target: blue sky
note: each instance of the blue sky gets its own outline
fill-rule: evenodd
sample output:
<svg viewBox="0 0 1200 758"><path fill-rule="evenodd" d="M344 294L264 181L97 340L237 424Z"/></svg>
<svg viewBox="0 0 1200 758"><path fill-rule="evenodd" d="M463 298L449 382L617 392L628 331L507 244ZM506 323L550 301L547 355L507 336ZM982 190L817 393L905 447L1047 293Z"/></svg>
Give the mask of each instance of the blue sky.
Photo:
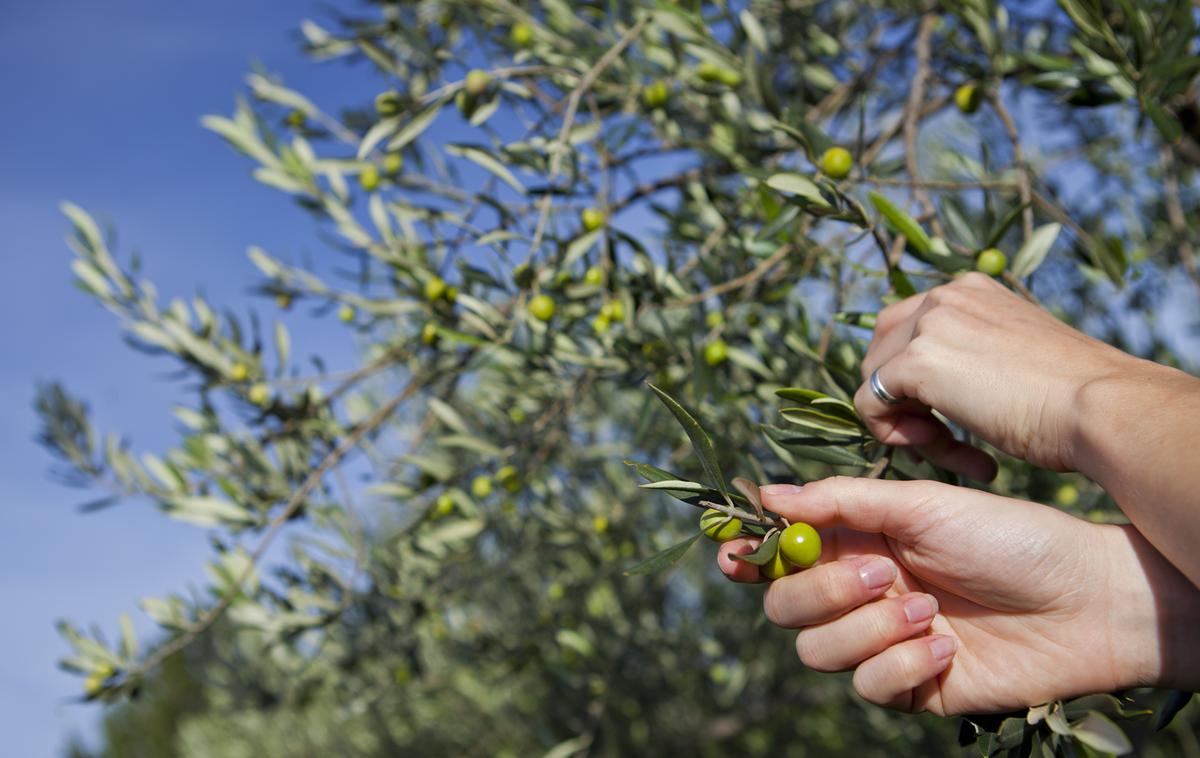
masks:
<svg viewBox="0 0 1200 758"><path fill-rule="evenodd" d="M74 703L81 681L54 668L66 648L53 630L53 620L64 617L113 629L118 612L136 609L136 599L200 582L207 549L203 531L145 512L152 506L138 501L86 517L73 510L88 494L60 486L47 477L51 458L33 442L37 424L30 406L36 381L59 377L91 403L99 427L124 431L137 449L159 449L174 440L169 411L177 396L165 363L127 350L112 317L72 286L59 201L69 198L118 229L121 251L138 250L165 297L203 291L215 302L244 307L252 301L245 289L255 274L244 253L251 243L285 256L313 250L312 226L287 198L252 181L248 163L197 122L204 113L228 113L254 59L323 103L365 102L379 86L364 70L348 76L342 65L313 65L300 54L294 32L302 17L323 18L318 2L252 3L218 0L188 4L127 0L117 3L47 0L35 3L4 3L0 19L0 220L3 279L0 283L0 584L0 727L6 755L53 756L71 732L88 733L101 709ZM352 355L346 330L313 324L296 337L296 353L321 352L347 363Z"/></svg>

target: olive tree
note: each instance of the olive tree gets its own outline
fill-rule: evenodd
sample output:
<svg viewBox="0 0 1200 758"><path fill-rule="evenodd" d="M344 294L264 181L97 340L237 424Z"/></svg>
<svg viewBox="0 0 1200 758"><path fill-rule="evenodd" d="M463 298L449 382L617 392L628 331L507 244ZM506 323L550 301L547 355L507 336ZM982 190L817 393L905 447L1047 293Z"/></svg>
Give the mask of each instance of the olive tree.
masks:
<svg viewBox="0 0 1200 758"><path fill-rule="evenodd" d="M159 355L179 372L178 444L152 453L90 425L86 403L53 384L38 391L44 442L75 482L113 499L146 498L213 544L206 588L141 601L162 634L139 643L126 615L113 635L62 625L87 700L119 704L108 721L109 750L122 755L464 754L469 755L782 754L956 754L956 734L991 755L1171 750L1191 737L1182 724L1147 744L1188 699L1172 693L1117 693L959 722L884 712L855 699L845 679L803 672L787 634L763 623L759 590L727 584L698 547L697 506L750 507L727 478L804 481L834 474L955 479L871 441L848 400L861 380L858 367L878 307L977 268L1103 339L1158 361L1187 365L1160 305L1168 288L1200 285L1191 233L1195 192L1194 14L1188 2L1068 0L1052 3L754 0L747 2L423 0L379 3L301 24L305 48L315 61L353 61L344 74L379 82L375 101L332 113L276 77L257 71L232 114L202 121L247 158L256 180L290 195L312 220L322 254L312 261L263 241L248 250L262 307L237 314L201 297L163 296L85 211L67 203L78 283L113 315L135 348ZM1092 519L1120 519L1116 505L1094 484L1004 458L994 491L1049 503ZM289 308L344 322L361 347L358 366L330 367L272 312Z"/></svg>

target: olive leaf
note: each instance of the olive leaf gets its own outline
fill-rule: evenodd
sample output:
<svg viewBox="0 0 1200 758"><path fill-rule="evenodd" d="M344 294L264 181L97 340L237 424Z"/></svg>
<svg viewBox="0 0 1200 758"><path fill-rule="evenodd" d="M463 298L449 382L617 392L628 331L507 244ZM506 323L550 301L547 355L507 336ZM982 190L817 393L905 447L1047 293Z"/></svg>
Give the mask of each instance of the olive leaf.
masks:
<svg viewBox="0 0 1200 758"><path fill-rule="evenodd" d="M714 444L697 420L680 404L665 392L652 384L649 386L672 413L683 428L688 436L704 470L722 495L728 498L729 494L724 478L720 469Z"/></svg>
<svg viewBox="0 0 1200 758"><path fill-rule="evenodd" d="M917 291L908 276L898 267L892 267L888 273L889 282L896 294L902 297L909 297L915 295Z"/></svg>
<svg viewBox="0 0 1200 758"><path fill-rule="evenodd" d="M1058 223L1050 223L1037 228L1020 249L1014 258L1011 268L1012 274L1020 279L1030 275L1042 264L1057 238L1062 226Z"/></svg>
<svg viewBox="0 0 1200 758"><path fill-rule="evenodd" d="M733 486L748 500L754 509L758 517L762 519L764 515L764 511L759 491L759 486L744 477L735 477L732 481Z"/></svg>
<svg viewBox="0 0 1200 758"><path fill-rule="evenodd" d="M779 397L784 399L807 403L817 398L830 397L825 393L815 390L803 388L792 387L775 390L775 394Z"/></svg>
<svg viewBox="0 0 1200 758"><path fill-rule="evenodd" d="M916 255L928 257L933 253L933 242L923 228L910 216L893 203L885 196L877 192L872 191L867 194L872 204L883 217L888 227L895 232L904 236L909 246Z"/></svg>
<svg viewBox="0 0 1200 758"><path fill-rule="evenodd" d="M730 555L735 560L742 561L760 566L765 565L775 558L778 551L778 544L781 534L777 531L773 531L768 535L754 552L746 555Z"/></svg>
<svg viewBox="0 0 1200 758"><path fill-rule="evenodd" d="M855 437L862 437L862 428L856 423L835 415L810 408L801 408L784 408L780 412L784 419L792 423L827 434Z"/></svg>
<svg viewBox="0 0 1200 758"><path fill-rule="evenodd" d="M829 206L829 203L822 194L818 185L806 176L797 173L785 172L772 175L766 181L767 186L778 191L798 196L807 202L822 206Z"/></svg>
<svg viewBox="0 0 1200 758"><path fill-rule="evenodd" d="M791 431L764 424L761 428L765 436L774 443L786 447L791 454L804 458L833 465L866 467L871 463L866 458L850 448L841 446L842 441L833 441L823 438L804 436L799 436Z"/></svg>
<svg viewBox="0 0 1200 758"><path fill-rule="evenodd" d="M877 314L872 312L842 311L834 314L834 319L839 322L852 326L868 329L875 329Z"/></svg>
<svg viewBox="0 0 1200 758"><path fill-rule="evenodd" d="M1129 739L1119 727L1106 716L1096 711L1092 711L1081 721L1071 726L1071 734L1086 746L1102 752L1123 755L1132 751L1132 744Z"/></svg>
<svg viewBox="0 0 1200 758"><path fill-rule="evenodd" d="M691 536L625 571L625 575L643 575L657 572L668 568L676 563L700 537L699 532Z"/></svg>
<svg viewBox="0 0 1200 758"><path fill-rule="evenodd" d="M991 248L997 245L1011 226L1014 224L1021 214L1031 203L1019 203L1009 210L1005 215L989 232L987 237L981 247L983 249Z"/></svg>

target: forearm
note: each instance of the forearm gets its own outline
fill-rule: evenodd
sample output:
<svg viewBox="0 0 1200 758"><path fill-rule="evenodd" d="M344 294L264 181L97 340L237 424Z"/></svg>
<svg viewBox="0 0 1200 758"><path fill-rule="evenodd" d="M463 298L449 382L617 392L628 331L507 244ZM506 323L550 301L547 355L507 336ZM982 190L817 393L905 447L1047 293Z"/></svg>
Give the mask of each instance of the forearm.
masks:
<svg viewBox="0 0 1200 758"><path fill-rule="evenodd" d="M1106 616L1109 621L1110 647L1114 665L1114 679L1118 687L1154 686L1192 691L1200 688L1200 652L1195 644L1195 631L1200 625L1200 592L1133 527L1101 527L1106 546L1100 550L1109 558L1109 580L1104 594L1109 604Z"/></svg>
<svg viewBox="0 0 1200 758"><path fill-rule="evenodd" d="M1200 587L1200 449L1200 380L1177 370L1131 358L1110 375L1092 380L1080 391L1076 408L1077 429L1074 467L1104 487L1143 535L1194 584Z"/></svg>

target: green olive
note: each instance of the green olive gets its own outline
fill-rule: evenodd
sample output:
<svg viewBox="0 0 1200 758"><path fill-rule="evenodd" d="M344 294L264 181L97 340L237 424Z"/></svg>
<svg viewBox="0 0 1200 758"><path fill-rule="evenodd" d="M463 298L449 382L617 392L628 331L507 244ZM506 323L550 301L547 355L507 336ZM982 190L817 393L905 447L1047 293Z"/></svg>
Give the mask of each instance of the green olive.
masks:
<svg viewBox="0 0 1200 758"><path fill-rule="evenodd" d="M641 94L643 103L648 109L656 109L665 105L669 101L670 92L666 81L659 80L648 85L643 89Z"/></svg>
<svg viewBox="0 0 1200 758"><path fill-rule="evenodd" d="M492 480L485 475L479 475L474 478L471 484L471 491L474 497L478 499L483 499L487 497L492 493L493 487Z"/></svg>
<svg viewBox="0 0 1200 758"><path fill-rule="evenodd" d="M455 506L455 499L448 493L443 493L436 499L433 511L434 517L443 517L453 513Z"/></svg>
<svg viewBox="0 0 1200 758"><path fill-rule="evenodd" d="M760 571L764 577L770 580L775 580L787 575L796 571L795 566L788 562L780 551L777 551L774 557L766 564L759 567Z"/></svg>
<svg viewBox="0 0 1200 758"><path fill-rule="evenodd" d="M374 103L377 112L382 116L392 116L397 114L401 110L402 104L399 93L392 91L387 91L376 96Z"/></svg>
<svg viewBox="0 0 1200 758"><path fill-rule="evenodd" d="M717 339L707 344L704 349L704 358L707 364L714 367L723 364L728 358L728 346L723 340Z"/></svg>
<svg viewBox="0 0 1200 758"><path fill-rule="evenodd" d="M300 110L296 109L289 112L286 118L286 121L288 125L294 128L302 127L305 123L306 119L306 114Z"/></svg>
<svg viewBox="0 0 1200 758"><path fill-rule="evenodd" d="M235 382L241 382L247 380L249 373L249 369L245 364L238 362L231 367L229 373L229 378Z"/></svg>
<svg viewBox="0 0 1200 758"><path fill-rule="evenodd" d="M1080 494L1077 488L1072 484L1062 484L1057 490L1054 499L1056 504L1062 507L1069 508L1077 504L1079 500Z"/></svg>
<svg viewBox="0 0 1200 758"><path fill-rule="evenodd" d="M398 152L392 152L386 154L383 161L383 167L385 172L391 175L398 174L401 170L403 166L403 155Z"/></svg>
<svg viewBox="0 0 1200 758"><path fill-rule="evenodd" d="M821 551L821 539L816 530L808 524L801 522L796 522L786 527L782 532L779 543L780 552L787 561L800 568L806 568L812 565L819 559Z"/></svg>
<svg viewBox="0 0 1200 758"><path fill-rule="evenodd" d="M556 310L556 304L553 298L548 295L540 294L531 299L528 307L530 314L540 321L547 322L553 318Z"/></svg>
<svg viewBox="0 0 1200 758"><path fill-rule="evenodd" d="M259 383L251 386L247 393L247 397L250 402L261 406L267 404L270 398L270 389L265 383Z"/></svg>
<svg viewBox="0 0 1200 758"><path fill-rule="evenodd" d="M517 23L511 28L510 35L510 39L513 44L518 47L526 47L533 41L534 33L533 27L525 23Z"/></svg>
<svg viewBox="0 0 1200 758"><path fill-rule="evenodd" d="M954 101L959 110L965 114L972 114L977 111L982 102L983 94L977 85L973 83L968 83L960 86L956 91L954 95Z"/></svg>
<svg viewBox="0 0 1200 758"><path fill-rule="evenodd" d="M353 322L356 316L356 311L354 307L348 304L343 304L338 311L338 317L342 322L347 323Z"/></svg>
<svg viewBox="0 0 1200 758"><path fill-rule="evenodd" d="M977 258L975 266L976 270L991 276L999 276L1005 270L1007 263L1007 258L1003 252L994 248L990 248L980 252Z"/></svg>
<svg viewBox="0 0 1200 758"><path fill-rule="evenodd" d="M438 276L434 276L427 280L424 286L424 294L426 299L432 302L441 298L445 295L447 288L446 282Z"/></svg>
<svg viewBox="0 0 1200 758"><path fill-rule="evenodd" d="M831 178L837 180L842 179L849 175L853 166L853 157L847 149L839 146L829 148L822 156L820 163L822 172Z"/></svg>
<svg viewBox="0 0 1200 758"><path fill-rule="evenodd" d="M421 341L427 345L434 345L438 341L439 335L437 327L434 323L427 323L423 325L421 333Z"/></svg>
<svg viewBox="0 0 1200 758"><path fill-rule="evenodd" d="M584 229L589 232L594 231L605 225L607 218L604 212L595 208L588 208L581 212L581 221Z"/></svg>
<svg viewBox="0 0 1200 758"><path fill-rule="evenodd" d="M368 165L361 170L358 177L360 186L367 192L371 192L377 189L380 182L380 173L378 168L373 165Z"/></svg>
<svg viewBox="0 0 1200 758"><path fill-rule="evenodd" d="M605 275L603 269L597 266L592 266L587 269L584 276L584 282L589 285L594 286L602 286L605 281Z"/></svg>
<svg viewBox="0 0 1200 758"><path fill-rule="evenodd" d="M464 90L469 97L478 99L486 94L492 83L492 77L488 72L477 69L470 70L465 79L464 86Z"/></svg>
<svg viewBox="0 0 1200 758"><path fill-rule="evenodd" d="M700 528L704 535L710 539L719 542L725 542L738 537L741 533L742 524L741 520L711 508L704 511L700 518Z"/></svg>

